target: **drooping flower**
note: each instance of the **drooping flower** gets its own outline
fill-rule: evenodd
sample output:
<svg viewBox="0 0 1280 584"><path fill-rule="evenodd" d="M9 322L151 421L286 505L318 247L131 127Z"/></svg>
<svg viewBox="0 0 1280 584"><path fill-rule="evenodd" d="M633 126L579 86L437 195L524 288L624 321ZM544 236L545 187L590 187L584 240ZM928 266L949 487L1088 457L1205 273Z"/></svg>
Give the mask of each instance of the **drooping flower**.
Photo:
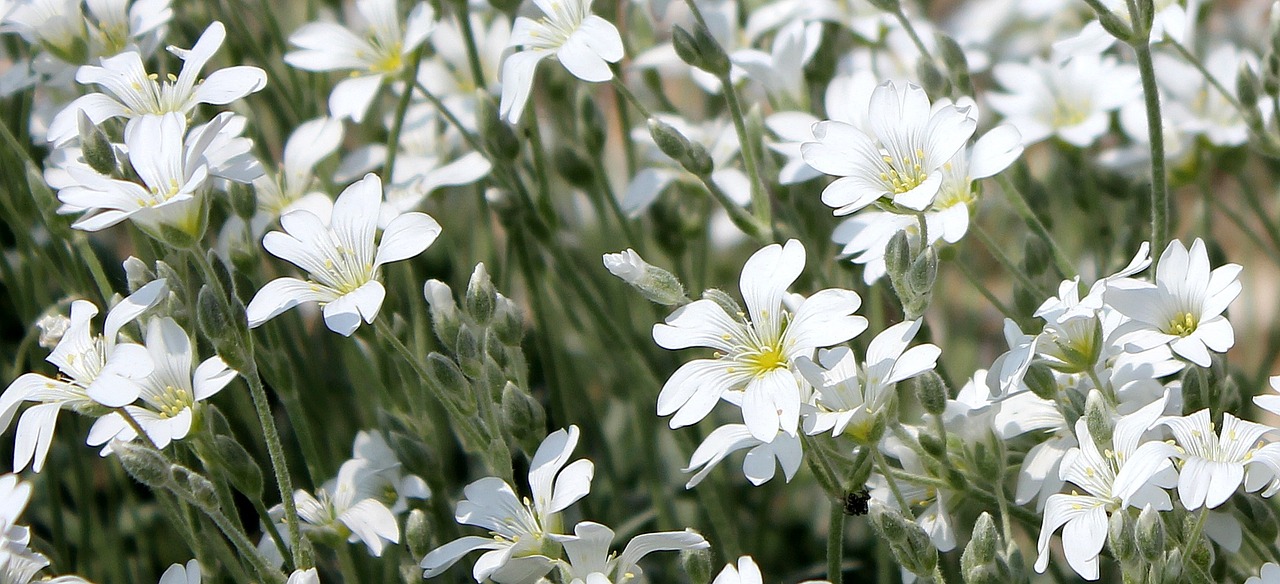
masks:
<svg viewBox="0 0 1280 584"><path fill-rule="evenodd" d="M608 63L618 62L624 55L622 40L617 28L610 22L591 13L592 0L533 0L545 16L537 21L526 17L516 17L508 47L521 47L506 58L502 66L502 91L499 109L501 116L513 124L518 123L530 95L536 67L544 59L553 55L575 77L588 82L604 82L614 78Z"/></svg>
<svg viewBox="0 0 1280 584"><path fill-rule="evenodd" d="M717 351L712 359L696 359L680 367L665 384L658 398L657 413L662 416L675 414L669 423L673 429L702 420L727 392L740 392L744 422L755 438L766 443L773 440L779 430L795 436L799 420L803 381L794 368L795 360L803 356L811 357L816 349L847 341L866 329L867 319L854 315L862 299L853 291L838 289L821 290L803 301L793 312L784 308L783 301L788 287L798 278L805 264L805 249L798 240L789 240L785 246L774 244L757 251L743 266L740 288L748 309L733 316L714 300L704 298L684 306L652 329L656 344L670 350L705 346Z"/></svg>
<svg viewBox="0 0 1280 584"><path fill-rule="evenodd" d="M158 448L165 448L171 441L184 439L194 425L200 403L225 388L238 374L219 357L214 355L191 370L194 357L192 343L186 332L170 317L151 319L146 332L146 347L154 366L151 374L140 380L142 405L126 405L125 409ZM90 432L87 443L92 446L107 444L114 439L131 440L137 438L136 431L117 411L97 419ZM103 454L111 452L108 445Z"/></svg>
<svg viewBox="0 0 1280 584"><path fill-rule="evenodd" d="M184 60L179 74L162 83L155 74L147 74L140 53L129 51L102 60L101 66L86 65L78 70L76 80L82 84L100 85L106 92L88 94L75 100L54 117L47 132L47 141L60 146L78 135L78 112L83 111L95 125L114 117L125 117L132 120L151 115L159 116L170 113L182 114L183 120L199 104L226 105L264 88L267 80L264 70L250 66L236 66L215 71L202 81L198 80L200 71L221 45L225 37L225 29L221 23L215 21L208 27L194 46L188 50L170 47L170 51Z"/></svg>
<svg viewBox="0 0 1280 584"><path fill-rule="evenodd" d="M346 336L353 334L362 320L372 324L385 297L385 289L380 280L380 268L385 264L412 258L426 249L440 233L440 226L434 219L423 213L404 213L390 222L378 243L374 241L382 199L382 183L376 175L370 174L345 189L335 202L331 220L326 222L308 210L297 210L280 217L285 232L269 232L263 240L264 247L271 253L296 265L309 273L311 280L305 281L289 277L279 278L270 282L257 292L246 310L250 327L255 327L299 304L313 301L322 303L325 321L330 330Z"/></svg>
<svg viewBox="0 0 1280 584"><path fill-rule="evenodd" d="M957 108L954 104L932 109L928 96L921 87L909 83L901 91L891 80L878 86L872 95L868 111L868 132L847 123L833 120L820 122L813 127L816 142L807 142L801 147L805 161L820 172L841 177L826 187L822 195L822 202L835 209L835 215L848 215L884 198L908 210L923 211L931 206L943 182L942 167L964 146L977 127L967 108Z"/></svg>
<svg viewBox="0 0 1280 584"><path fill-rule="evenodd" d="M1104 300L1114 309L1132 320L1118 341L1131 350L1145 350L1166 344L1178 355L1202 367L1207 367L1211 364L1209 351L1225 352L1234 345L1234 329L1223 313L1239 294L1243 286L1237 279L1242 267L1236 264L1226 264L1211 271L1206 246L1198 237L1189 251L1179 240L1172 241L1162 254L1153 283L1130 278L1118 279L1108 282Z"/></svg>
<svg viewBox="0 0 1280 584"><path fill-rule="evenodd" d="M332 22L313 22L302 26L289 37L289 42L299 49L285 55L284 61L294 67L310 71L351 71L351 76L334 86L329 98L330 115L339 119L348 118L360 123L387 77L394 78L409 65L408 60L435 28L435 13L431 6L423 1L416 4L408 16L403 30L396 0L359 0L355 5L367 28L362 34Z"/></svg>
<svg viewBox="0 0 1280 584"><path fill-rule="evenodd" d="M372 481L375 476L368 460L358 459L347 460L340 468L337 476L318 489L315 496L303 490L295 491L294 498L299 517L308 529L330 532L345 536L349 542L363 542L373 556L380 557L387 543L399 543L399 526L391 510L378 499L380 482ZM277 506L272 512L282 514L284 508Z"/></svg>
<svg viewBox="0 0 1280 584"><path fill-rule="evenodd" d="M99 311L92 303L81 300L72 303L70 327L46 360L58 367L61 374L57 379L34 373L27 373L14 380L0 397L0 428L8 428L21 402L36 402L20 416L16 433L13 468L20 471L31 464L34 472L40 472L51 444L60 409L69 409L85 415L101 416L113 408L132 403L141 392L140 380L151 373L153 365L145 348L131 342L117 342L121 328L159 302L167 292L165 280L158 280L143 287L108 312L101 337L90 334L91 320Z"/></svg>
<svg viewBox="0 0 1280 584"><path fill-rule="evenodd" d="M590 460L582 459L569 463L569 459L578 441L579 431L575 425L549 435L539 447L530 463L529 482L532 499L520 500L510 485L496 477L483 478L468 485L464 490L465 497L457 506L456 519L459 523L477 526L491 531L491 537L465 536L437 548L425 556L421 563L426 578L437 576L472 550L489 550L474 564L473 575L477 583L488 579L501 583L535 581L553 567L553 560L543 554L544 545L553 541L549 536L562 530L560 512L588 494L595 467Z"/></svg>
<svg viewBox="0 0 1280 584"><path fill-rule="evenodd" d="M689 464L682 472L696 472L686 484L686 489L691 489L699 484L720 462L736 451L750 449L743 460L743 473L752 484L758 486L770 481L775 475L777 467L781 466L786 482L791 481L803 461L803 449L799 437L783 433L777 436L770 443L754 438L744 424L727 424L711 431L691 456Z"/></svg>

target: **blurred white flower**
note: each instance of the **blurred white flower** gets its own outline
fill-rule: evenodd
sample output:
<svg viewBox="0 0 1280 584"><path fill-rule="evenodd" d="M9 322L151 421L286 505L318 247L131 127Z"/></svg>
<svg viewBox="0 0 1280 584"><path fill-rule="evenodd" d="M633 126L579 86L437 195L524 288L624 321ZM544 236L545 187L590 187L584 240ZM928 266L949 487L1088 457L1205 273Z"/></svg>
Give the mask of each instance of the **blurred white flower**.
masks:
<svg viewBox="0 0 1280 584"><path fill-rule="evenodd" d="M855 337L867 327L867 319L853 314L862 302L856 292L840 289L824 289L807 298L792 312L783 307L787 288L798 278L805 265L805 247L797 240L789 240L785 246L774 244L757 251L742 267L741 290L748 311L731 316L719 303L706 298L684 305L652 330L656 344L670 350L704 346L717 351L712 359L695 359L680 367L666 382L658 398L657 413L661 416L675 414L670 421L672 429L701 421L727 392L741 392L741 407L744 421L754 437L763 442L772 441L779 431L796 435L802 400L802 380L793 367L798 357L811 356L816 349L841 343Z"/></svg>
<svg viewBox="0 0 1280 584"><path fill-rule="evenodd" d="M162 575L158 584L200 584L202 576L200 564L197 560L193 559L187 562L185 566L181 564L172 564Z"/></svg>
<svg viewBox="0 0 1280 584"><path fill-rule="evenodd" d="M330 330L346 336L353 334L362 320L372 324L387 293L380 280L379 270L385 264L411 258L426 250L440 233L440 226L432 217L421 213L405 213L390 222L378 243L374 242L382 199L382 183L376 175L369 174L343 191L335 203L330 221L326 222L308 210L297 210L280 217L285 232L269 232L262 242L267 251L306 270L312 279L307 281L286 277L271 281L258 291L246 309L250 327L255 327L299 304L313 301L322 303L325 321Z"/></svg>
<svg viewBox="0 0 1280 584"><path fill-rule="evenodd" d="M1118 63L1113 57L1085 53L1077 55L1065 63L1051 62L1036 58L1029 63L1009 62L997 64L993 69L993 75L1005 93L992 92L986 95L991 107L1005 116L1006 122L1014 126L1020 133L1024 144L1030 145L1055 136L1072 145L1083 148L1092 144L1109 130L1110 113L1141 97L1140 79L1137 69L1131 65Z"/></svg>
<svg viewBox="0 0 1280 584"><path fill-rule="evenodd" d="M333 22L314 22L303 25L289 37L289 42L299 49L284 55L285 62L293 67L310 71L351 71L351 76L336 84L329 97L330 115L338 119L350 119L358 123L362 121L384 81L389 77L393 79L409 65L408 59L432 32L435 26L435 11L428 3L418 2L405 20L401 18L396 0L359 0L354 4L366 27L362 34ZM408 86L402 91L412 91Z"/></svg>
<svg viewBox="0 0 1280 584"><path fill-rule="evenodd" d="M622 39L613 23L591 13L592 0L532 0L545 16L537 21L522 16L515 19L508 47L521 47L506 58L502 66L502 90L499 114L513 124L518 123L530 95L536 67L542 60L553 55L575 77L587 82L604 82L614 78L608 63L618 62L624 55Z"/></svg>
<svg viewBox="0 0 1280 584"><path fill-rule="evenodd" d="M468 485L464 490L465 498L458 503L455 519L460 523L485 528L492 536L465 536L437 548L426 555L421 562L425 579L439 575L468 553L475 550L489 550L474 564L473 575L477 583L490 579L500 584L534 582L553 568L553 560L544 554L544 547L562 528L560 512L588 494L595 467L590 460L582 459L569 463L569 459L580 437L576 425L551 433L541 444L530 462L529 483L532 499L520 500L510 485L496 477L483 478Z"/></svg>

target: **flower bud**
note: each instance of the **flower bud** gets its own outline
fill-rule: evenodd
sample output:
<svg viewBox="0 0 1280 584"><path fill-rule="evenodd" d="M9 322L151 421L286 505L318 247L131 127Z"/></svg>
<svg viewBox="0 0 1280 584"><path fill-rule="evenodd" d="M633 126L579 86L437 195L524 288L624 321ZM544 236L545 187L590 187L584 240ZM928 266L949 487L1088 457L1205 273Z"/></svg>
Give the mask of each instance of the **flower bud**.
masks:
<svg viewBox="0 0 1280 584"><path fill-rule="evenodd" d="M100 174L110 176L117 172L117 161L114 149L106 135L101 128L95 125L83 110L79 110L78 125L82 154L87 164L94 170Z"/></svg>
<svg viewBox="0 0 1280 584"><path fill-rule="evenodd" d="M1127 44L1133 41L1135 33L1126 21L1114 13L1108 10L1104 12L1098 12L1097 14L1100 25L1117 39Z"/></svg>
<svg viewBox="0 0 1280 584"><path fill-rule="evenodd" d="M186 501L206 511L216 510L220 508L215 487L209 479L183 466L175 464L170 467L170 473L174 483L172 490Z"/></svg>
<svg viewBox="0 0 1280 584"><path fill-rule="evenodd" d="M731 63L723 48L707 28L700 24L695 27L693 35L700 63L696 66L718 77L723 81L728 77L731 69Z"/></svg>
<svg viewBox="0 0 1280 584"><path fill-rule="evenodd" d="M582 99L579 103L579 109L581 122L580 126L583 136L583 145L588 153L598 153L603 150L607 138L606 133L607 124L596 102L591 99Z"/></svg>
<svg viewBox="0 0 1280 584"><path fill-rule="evenodd" d="M491 279L483 263L478 263L474 269L469 282L465 297L465 306L467 314L478 324L487 325L494 315L496 303L496 292Z"/></svg>
<svg viewBox="0 0 1280 584"><path fill-rule="evenodd" d="M912 379L914 384L917 397L925 411L936 416L940 415L945 411L948 398L948 391L944 382L936 371L928 370Z"/></svg>
<svg viewBox="0 0 1280 584"><path fill-rule="evenodd" d="M695 142L690 142L686 156L680 160L683 167L695 176L706 177L710 175L714 170L714 161L706 149L702 144Z"/></svg>
<svg viewBox="0 0 1280 584"><path fill-rule="evenodd" d="M1198 411L1207 407L1208 403L1205 397L1209 390L1208 372L1204 369L1196 366L1189 366L1183 372L1181 379L1181 386L1184 403L1183 412L1188 413Z"/></svg>
<svg viewBox="0 0 1280 584"><path fill-rule="evenodd" d="M917 524L912 522L907 524L907 536L906 541L902 548L902 553L899 558L905 568L920 577L928 578L933 576L934 570L937 566L938 554L928 534Z"/></svg>
<svg viewBox="0 0 1280 584"><path fill-rule="evenodd" d="M68 317L59 313L51 313L43 316L34 324L40 331L38 343L41 347L48 349L52 349L57 346L65 333L69 329L71 321Z"/></svg>
<svg viewBox="0 0 1280 584"><path fill-rule="evenodd" d="M1052 401L1056 399L1059 388L1055 375L1051 368L1042 362L1036 360L1028 368L1023 380L1024 384L1039 398Z"/></svg>
<svg viewBox="0 0 1280 584"><path fill-rule="evenodd" d="M439 353L433 352L428 356L427 360L429 379L441 393L449 397L463 409L466 414L474 413L476 404L471 385L459 367L454 361Z"/></svg>
<svg viewBox="0 0 1280 584"><path fill-rule="evenodd" d="M483 371L485 353L482 341L483 330L477 330L464 322L459 329L455 345L455 352L458 363L466 377L473 380L479 379Z"/></svg>
<svg viewBox="0 0 1280 584"><path fill-rule="evenodd" d="M939 437L927 431L922 431L917 438L922 448L930 455L940 460L946 458L947 448L945 437Z"/></svg>
<svg viewBox="0 0 1280 584"><path fill-rule="evenodd" d="M445 348L453 352L461 323L460 315L450 287L444 283L433 279L426 282L424 286L424 296L430 307L433 329L437 337Z"/></svg>
<svg viewBox="0 0 1280 584"><path fill-rule="evenodd" d="M677 25L673 27L672 34L672 44L677 55L681 60L690 65L701 69L701 61L694 36L682 27Z"/></svg>
<svg viewBox="0 0 1280 584"><path fill-rule="evenodd" d="M900 10L899 0L867 0L868 3L877 8L885 12L896 13Z"/></svg>
<svg viewBox="0 0 1280 584"><path fill-rule="evenodd" d="M1162 557L1165 551L1165 533L1163 521L1160 513L1149 504L1144 507L1137 520L1135 532L1136 547L1142 558L1149 563L1155 563Z"/></svg>
<svg viewBox="0 0 1280 584"><path fill-rule="evenodd" d="M889 542L895 544L900 544L905 542L907 538L908 523L898 511L882 505L872 505L869 515L873 526L877 532Z"/></svg>
<svg viewBox="0 0 1280 584"><path fill-rule="evenodd" d="M503 388L501 394L501 410L509 432L528 454L532 454L546 433L546 415L543 407L534 397L508 381Z"/></svg>
<svg viewBox="0 0 1280 584"><path fill-rule="evenodd" d="M926 246L919 256L915 259L910 268L909 275L909 284L912 290L918 295L926 295L931 291L936 280L938 266L936 253L931 246Z"/></svg>
<svg viewBox="0 0 1280 584"><path fill-rule="evenodd" d="M484 147L498 161L509 161L515 159L520 151L520 142L512 128L501 119L491 96L483 87L476 90L476 116L480 134Z"/></svg>
<svg viewBox="0 0 1280 584"><path fill-rule="evenodd" d="M916 67L917 76L928 95L936 97L950 94L950 81L938 68L931 59L921 57L917 62Z"/></svg>
<svg viewBox="0 0 1280 584"><path fill-rule="evenodd" d="M1257 104L1261 100L1258 90L1260 83L1256 74L1250 65L1246 62L1241 62L1239 67L1236 79L1236 91L1239 101L1243 106L1244 114L1251 127L1261 127L1262 119L1253 104Z"/></svg>
<svg viewBox="0 0 1280 584"><path fill-rule="evenodd" d="M153 489L167 488L173 484L173 480L169 470L170 463L161 453L148 446L129 441L114 440L112 444L112 449L116 454L126 472L137 481Z"/></svg>
<svg viewBox="0 0 1280 584"><path fill-rule="evenodd" d="M490 325L490 329L501 344L511 347L519 347L523 336L523 315L515 303L499 293L495 293L495 310L494 317Z"/></svg>
<svg viewBox="0 0 1280 584"><path fill-rule="evenodd" d="M1135 559L1137 552L1134 541L1134 529L1132 517L1125 511L1111 513L1109 520L1107 544L1116 560L1122 563L1129 563Z"/></svg>
<svg viewBox="0 0 1280 584"><path fill-rule="evenodd" d="M681 132L674 127L656 118L649 118L647 123L651 137L661 151L675 161L680 161L685 158L689 148L689 141Z"/></svg>
<svg viewBox="0 0 1280 584"><path fill-rule="evenodd" d="M1111 444L1113 425L1111 408L1107 403L1105 398L1098 389L1090 390L1086 400L1084 416L1087 428L1095 444L1100 446L1100 450L1105 450L1107 445Z"/></svg>
<svg viewBox="0 0 1280 584"><path fill-rule="evenodd" d="M412 556L416 558L423 557L431 550L431 528L430 521L426 513L420 509L413 509L408 516L405 527L406 539ZM421 579L421 570L415 570L417 576Z"/></svg>
<svg viewBox="0 0 1280 584"><path fill-rule="evenodd" d="M217 294L206 284L197 295L197 323L203 335L210 340L220 357L234 370L245 371L251 366L249 362L251 356L247 345L252 338L247 332L247 321L244 317L245 308L238 298L232 298L233 308L228 308L217 298Z"/></svg>
<svg viewBox="0 0 1280 584"><path fill-rule="evenodd" d="M554 164L559 175L572 185L581 189L590 189L596 180L595 172L590 163L572 146L565 144L561 144L555 148L553 155Z"/></svg>
<svg viewBox="0 0 1280 584"><path fill-rule="evenodd" d="M1022 266L1027 275L1034 277L1044 274L1048 269L1052 261L1051 251L1043 238L1029 234L1025 240Z"/></svg>
<svg viewBox="0 0 1280 584"><path fill-rule="evenodd" d="M938 32L935 36L937 46L943 62L947 68L956 84L955 88L960 95L975 95L972 83L970 71L965 54L959 44L952 37Z"/></svg>
<svg viewBox="0 0 1280 584"><path fill-rule="evenodd" d="M251 499L260 499L263 491L263 478L262 471L249 453L232 437L225 435L215 436L215 444L218 455L232 485Z"/></svg>
<svg viewBox="0 0 1280 584"><path fill-rule="evenodd" d="M677 306L688 302L683 286L677 277L666 270L650 265L633 250L629 248L622 252L603 255L603 264L614 275L631 285L652 302L666 306Z"/></svg>
<svg viewBox="0 0 1280 584"><path fill-rule="evenodd" d="M745 317L745 312L733 297L723 291L716 289L709 289L704 291L702 297L711 300L720 306L729 316Z"/></svg>
<svg viewBox="0 0 1280 584"><path fill-rule="evenodd" d="M707 584L711 581L712 569L712 562L710 550L703 548L701 549L689 549L682 551L680 559L682 568L688 576L690 584Z"/></svg>
<svg viewBox="0 0 1280 584"><path fill-rule="evenodd" d="M886 270L892 279L899 280L904 279L912 263L912 253L908 236L905 231L900 231L892 236L886 247L885 257Z"/></svg>
<svg viewBox="0 0 1280 584"><path fill-rule="evenodd" d="M961 567L966 573L993 563L999 546L999 535L996 529L994 521L989 513L983 512L974 524L972 536L962 553L961 562Z"/></svg>

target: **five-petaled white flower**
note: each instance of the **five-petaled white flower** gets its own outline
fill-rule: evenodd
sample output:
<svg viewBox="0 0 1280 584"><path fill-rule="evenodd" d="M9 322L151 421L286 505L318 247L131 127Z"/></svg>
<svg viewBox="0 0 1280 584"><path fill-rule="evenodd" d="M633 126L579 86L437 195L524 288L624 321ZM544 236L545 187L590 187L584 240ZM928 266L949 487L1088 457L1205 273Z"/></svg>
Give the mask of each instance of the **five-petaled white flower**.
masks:
<svg viewBox="0 0 1280 584"><path fill-rule="evenodd" d="M908 83L902 91L891 80L878 86L873 92L868 109L868 133L849 123L833 120L819 122L812 127L816 141L802 144L803 159L814 168L824 173L841 177L826 187L822 194L823 203L835 208L835 215L848 215L885 198L906 209L921 211L930 208L943 183L943 167L967 142L974 132L977 123L967 109L949 105L933 108L922 87Z"/></svg>
<svg viewBox="0 0 1280 584"><path fill-rule="evenodd" d="M472 550L489 550L474 564L473 575L477 583L488 579L498 583L533 582L553 568L553 560L544 555L544 546L555 541L548 537L562 530L560 512L589 493L595 467L590 460L582 459L569 463L569 459L578 441L579 431L575 425L549 434L539 447L530 463L529 482L532 499L520 500L510 485L496 477L487 477L469 484L464 490L465 497L457 506L456 519L459 523L477 526L491 531L491 537L465 536L439 547L426 555L421 562L426 578L437 576Z"/></svg>
<svg viewBox="0 0 1280 584"><path fill-rule="evenodd" d="M1104 298L1113 308L1131 319L1117 340L1130 351L1145 350L1166 344L1178 355L1202 367L1208 367L1211 363L1209 351L1225 352L1234 345L1234 331L1232 325L1222 314L1241 292L1242 286L1237 278L1242 268L1236 264L1227 264L1211 270L1204 240L1197 238L1189 251L1180 241L1173 240L1164 251L1157 266L1155 284L1131 278L1118 279L1108 282Z"/></svg>
<svg viewBox="0 0 1280 584"><path fill-rule="evenodd" d="M367 24L367 32L363 35L332 22L312 22L301 27L290 36L289 41L299 49L284 56L285 63L297 68L316 72L352 70L351 77L340 82L333 88L329 98L330 114L337 119L349 118L358 123L362 121L385 78L399 74L409 63L409 59L435 28L435 12L429 4L420 1L408 15L403 31L396 0L358 0L355 7Z"/></svg>
<svg viewBox="0 0 1280 584"><path fill-rule="evenodd" d="M17 426L13 469L20 471L30 463L34 472L40 472L53 439L59 410L69 409L85 415L99 416L136 400L141 391L139 381L152 372L153 365L145 348L138 344L117 342L121 328L159 302L167 292L165 280L157 280L143 287L122 301L108 313L101 336L91 335L91 321L99 309L88 301L79 300L72 303L69 329L46 359L62 372L57 379L29 372L15 379L0 397L0 428L7 428L22 401L37 402L22 414Z"/></svg>
<svg viewBox="0 0 1280 584"><path fill-rule="evenodd" d="M439 224L427 214L413 212L400 215L390 222L378 243L374 241L383 196L381 180L375 175L369 174L343 191L336 201L328 224L309 210L297 210L280 217L285 232L272 231L264 237L263 245L271 253L309 272L311 280L307 281L286 277L271 281L258 291L246 309L250 327L256 327L287 310L305 302L322 302L325 321L330 330L346 336L353 334L362 320L372 324L385 297L385 289L379 279L379 269L387 263L409 259L423 252L441 232Z"/></svg>
<svg viewBox="0 0 1280 584"><path fill-rule="evenodd" d="M140 380L141 394L145 407L137 405L126 405L125 409L158 448L165 448L171 441L184 439L193 427L198 403L219 392L235 378L237 372L229 367L220 357L214 356L202 362L192 372L193 346L186 332L171 317L151 319L146 332L146 347L154 366L150 375ZM92 446L107 444L114 439L132 440L137 437L136 431L117 411L98 419L91 429L87 443ZM111 450L108 445L103 454Z"/></svg>
<svg viewBox="0 0 1280 584"><path fill-rule="evenodd" d="M856 292L840 289L825 289L804 300L792 313L782 305L789 286L800 276L805 264L805 249L798 240L790 240L784 245L773 244L760 249L743 266L740 289L748 309L733 316L716 301L704 298L686 305L652 328L656 344L671 350L704 346L716 350L712 359L696 359L680 367L665 384L658 398L657 413L662 416L675 414L669 423L673 429L701 421L727 392L742 391L741 406L745 424L757 440L771 442L779 430L795 436L802 402L802 381L794 367L797 358L811 357L816 349L842 343L860 334L868 326L865 318L853 314L862 301Z"/></svg>
<svg viewBox="0 0 1280 584"><path fill-rule="evenodd" d="M643 572L636 564L644 556L657 551L678 551L710 548L710 544L699 534L689 531L660 532L637 535L629 541L619 556L610 555L610 547L614 538L614 531L605 525L589 521L578 523L574 529L574 535L552 535L553 539L563 546L568 562L561 561L567 584L607 584L643 581Z"/></svg>
<svg viewBox="0 0 1280 584"><path fill-rule="evenodd" d="M691 456L689 464L682 472L696 472L686 484L686 489L693 489L722 461L731 454L739 450L749 449L743 461L743 475L754 485L759 486L769 481L775 476L777 467L781 466L787 483L792 479L802 463L804 454L800 437L781 433L768 443L753 437L744 424L727 424L711 431Z"/></svg>
<svg viewBox="0 0 1280 584"><path fill-rule="evenodd" d="M77 71L76 80L83 84L96 84L104 89L106 93L92 93L78 98L57 114L51 123L47 135L48 141L56 145L62 145L78 135L78 112L82 111L96 124L108 119L124 116L132 120L145 116L171 113L190 114L197 104L225 105L264 88L267 80L264 70L250 66L236 66L215 71L202 81L198 81L199 72L221 45L225 37L225 29L221 23L215 21L208 27L194 46L188 50L170 47L170 51L184 60L178 76L169 75L168 81L160 82L156 74L147 74L140 53L129 51L102 60L102 66L84 66Z"/></svg>
<svg viewBox="0 0 1280 584"><path fill-rule="evenodd" d="M1188 416L1166 418L1159 423L1167 426L1175 437L1178 447L1176 458L1181 462L1178 483L1179 500L1187 510L1196 510L1202 506L1212 509L1224 503L1244 481L1246 467L1254 462L1268 464L1276 459L1280 443L1261 445L1260 438L1275 428L1239 419L1229 413L1223 413L1221 432L1215 433L1209 410L1203 409ZM1263 448L1267 451L1262 457L1257 456ZM1262 486L1250 484L1255 489Z"/></svg>
<svg viewBox="0 0 1280 584"><path fill-rule="evenodd" d="M530 95L536 67L545 58L554 55L569 72L583 81L602 82L611 80L614 75L608 64L619 61L625 54L620 34L614 25L601 17L591 14L592 0L533 0L545 16L537 21L524 17L516 17L508 47L523 47L507 57L502 66L502 89L499 113L513 124L518 123Z"/></svg>

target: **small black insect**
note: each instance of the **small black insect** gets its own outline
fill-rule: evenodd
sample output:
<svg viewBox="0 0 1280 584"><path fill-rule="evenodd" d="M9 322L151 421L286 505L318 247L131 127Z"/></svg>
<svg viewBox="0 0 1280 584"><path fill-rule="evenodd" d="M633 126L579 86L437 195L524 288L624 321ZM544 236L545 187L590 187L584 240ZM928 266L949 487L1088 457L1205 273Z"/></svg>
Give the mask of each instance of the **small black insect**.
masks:
<svg viewBox="0 0 1280 584"><path fill-rule="evenodd" d="M846 493L843 502L845 515L858 516L867 515L869 511L868 504L870 500L870 493L865 489Z"/></svg>

